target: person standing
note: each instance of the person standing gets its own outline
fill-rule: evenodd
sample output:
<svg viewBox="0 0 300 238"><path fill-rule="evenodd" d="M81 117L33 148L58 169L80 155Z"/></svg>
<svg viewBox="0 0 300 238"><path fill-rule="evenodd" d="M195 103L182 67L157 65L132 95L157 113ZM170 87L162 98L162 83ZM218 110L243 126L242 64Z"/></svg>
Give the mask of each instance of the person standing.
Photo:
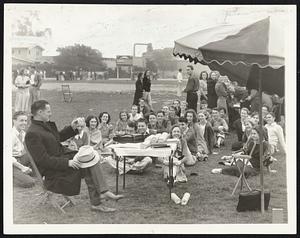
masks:
<svg viewBox="0 0 300 238"><path fill-rule="evenodd" d="M197 92L199 89L199 81L195 76L193 72L194 69L192 65L188 65L186 69L187 71L188 79L186 87L186 88L182 91L187 93L186 101L188 105L187 106L188 109L194 109L195 112L197 112L197 106L198 96Z"/></svg>
<svg viewBox="0 0 300 238"><path fill-rule="evenodd" d="M224 82L222 77L219 77L219 78L215 86L215 90L217 97L218 95L217 104L217 108L225 108L226 112L228 112L227 103L227 97L228 93L227 92L227 88Z"/></svg>
<svg viewBox="0 0 300 238"><path fill-rule="evenodd" d="M208 73L206 71L202 71L200 74L199 83L200 99L200 101L205 100L207 101L207 85Z"/></svg>
<svg viewBox="0 0 300 238"><path fill-rule="evenodd" d="M217 95L215 90L215 86L217 81L217 75L218 75L216 71L212 71L208 80L207 81L207 92L208 98L207 100L208 108L212 109L213 108L217 107Z"/></svg>
<svg viewBox="0 0 300 238"><path fill-rule="evenodd" d="M153 109L152 105L151 92L151 84L150 71L148 70L147 69L144 73L143 80L142 82L143 86L144 98L146 102L149 106L152 111Z"/></svg>
<svg viewBox="0 0 300 238"><path fill-rule="evenodd" d="M178 71L177 76L177 96L180 97L182 96L182 86L181 86L183 79L182 71L181 67Z"/></svg>
<svg viewBox="0 0 300 238"><path fill-rule="evenodd" d="M140 73L139 73L137 77L137 79L135 85L135 92L134 96L133 105L137 105L138 107L139 103L139 99L143 97L143 88L142 75L144 74Z"/></svg>
<svg viewBox="0 0 300 238"><path fill-rule="evenodd" d="M25 69L23 69L20 71L20 75L17 76L15 80L15 86L17 87L15 103L15 112L20 111L30 112L29 111L29 101L30 95L29 91L30 83L30 78L26 75L25 74Z"/></svg>
<svg viewBox="0 0 300 238"><path fill-rule="evenodd" d="M42 78L40 73L36 73L36 71L32 76L31 81L30 94L29 105L32 105L34 101L36 101L40 99L40 89L42 82Z"/></svg>

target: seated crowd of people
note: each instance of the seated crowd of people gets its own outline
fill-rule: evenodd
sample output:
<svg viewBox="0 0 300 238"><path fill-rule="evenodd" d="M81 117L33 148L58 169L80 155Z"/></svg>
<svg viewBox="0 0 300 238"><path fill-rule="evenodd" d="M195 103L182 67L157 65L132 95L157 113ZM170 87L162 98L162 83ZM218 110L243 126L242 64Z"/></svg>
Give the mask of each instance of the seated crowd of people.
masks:
<svg viewBox="0 0 300 238"><path fill-rule="evenodd" d="M185 166L192 166L199 162L206 162L212 153L217 154L221 147L228 143L227 140L230 130L234 130L237 136L236 142L232 144L233 155L224 157L226 167L222 169L213 169L211 173L218 173L239 176L239 171L233 164L233 159L245 155L250 156L247 172L247 176L258 174L260 170L259 157L259 121L258 112L251 112L245 106L239 110L239 117L230 125L226 107L217 107L209 108L205 100L200 102L200 109L197 113L192 109L188 107L187 102L175 99L171 105L165 104L157 111L152 110L142 96L139 100L139 105L132 105L130 110L121 110L117 121L113 124L110 112L101 112L97 115L88 115L84 118L80 117L73 120L70 126L59 132L54 122L50 121L51 111L49 102L42 100L35 101L30 108L32 116L28 130L26 132L28 115L21 111L15 112L13 118L13 168L14 184L23 187L31 187L35 184L24 147L25 142L42 175L45 176L45 184L50 191L71 195L78 194L80 189L80 181L83 176L88 186L93 211L94 210L108 212L114 209L103 206L101 198L105 197L115 200L122 199L123 195L115 195L108 190L104 177L101 171L101 163L106 163L116 170L116 161L109 153L111 144L119 143L117 138L127 135L144 135L141 143L164 142L170 138L178 139L177 148L173 156L174 161L173 172L175 182L187 182L187 177L185 173ZM263 138L264 164L270 172L276 172L270 169L270 164L276 160L273 155L280 150L285 153L284 133L282 127L275 122L275 116L264 104L263 115ZM120 158L127 161L125 170L120 162L119 173L142 173L153 163L162 168L162 177L169 182L169 163L167 158L155 158L147 156L141 157ZM74 157L77 152L83 157L88 153L96 153L90 160L96 162L84 168Z"/></svg>

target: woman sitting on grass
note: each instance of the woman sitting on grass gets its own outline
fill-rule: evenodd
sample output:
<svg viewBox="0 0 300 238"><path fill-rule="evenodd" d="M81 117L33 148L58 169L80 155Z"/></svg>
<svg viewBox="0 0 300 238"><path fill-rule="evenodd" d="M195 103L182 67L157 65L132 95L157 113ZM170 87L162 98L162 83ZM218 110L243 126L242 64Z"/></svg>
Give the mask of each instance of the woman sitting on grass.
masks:
<svg viewBox="0 0 300 238"><path fill-rule="evenodd" d="M253 122L249 119L247 120L245 120L244 125L245 125L245 129L242 137L242 142L245 143L247 142L250 136L252 129L254 126Z"/></svg>
<svg viewBox="0 0 300 238"><path fill-rule="evenodd" d="M185 116L186 118L190 129L195 131L196 138L197 142L197 152L196 156L199 161L205 160L204 161L208 159L207 153L208 155L208 150L205 139L204 138L204 132L202 126L201 128L197 122L197 116L194 110L193 109L189 109L185 112Z"/></svg>
<svg viewBox="0 0 300 238"><path fill-rule="evenodd" d="M102 140L103 146L105 147L112 143L113 141L113 139L112 139L114 135L113 132L113 127L110 123L111 118L109 113L107 112L101 112L99 115L99 122L100 120L99 128L100 132L101 130Z"/></svg>
<svg viewBox="0 0 300 238"><path fill-rule="evenodd" d="M124 135L126 133L127 123L129 119L129 116L126 110L124 110L119 113L119 118L116 124L114 132L115 132L115 135Z"/></svg>
<svg viewBox="0 0 300 238"><path fill-rule="evenodd" d="M186 136L186 134L182 134L181 130L178 124L171 127L170 137L168 138L174 138L178 139L178 142L176 150L173 157L173 176L175 180L175 182L186 182L187 178L185 174L185 168L184 166L185 164L190 166L195 164L195 159L193 158L191 153L187 145ZM165 180L167 180L169 176L169 158L158 158L159 161L162 162L163 166L163 176Z"/></svg>
<svg viewBox="0 0 300 238"><path fill-rule="evenodd" d="M234 176L240 177L240 171L237 166L242 167L243 163L244 162L238 159L241 158L245 158L249 159L249 161L246 166L245 171L245 176L246 178L250 176L256 176L260 171L260 153L259 134L259 127L255 126L251 131L250 137L247 144L246 145L241 152L233 154L232 157L237 159L236 164L237 165L231 166L227 166L225 169L219 168L214 169L210 172L217 174L222 174ZM262 142L264 157L267 155L268 151L268 143L265 139L265 135Z"/></svg>
<svg viewBox="0 0 300 238"><path fill-rule="evenodd" d="M274 113L270 112L266 114L265 119L267 123L265 126L267 130L268 134L268 138L270 146L270 153L273 154L279 151L278 145L279 147L279 144L283 153L287 153L286 152L283 130L282 127L275 122L275 117Z"/></svg>
<svg viewBox="0 0 300 238"><path fill-rule="evenodd" d="M103 150L102 137L101 131L98 129L99 123L99 121L97 117L92 115L89 115L86 119L86 124L89 137L90 141L90 145L96 150Z"/></svg>
<svg viewBox="0 0 300 238"><path fill-rule="evenodd" d="M203 136L204 137L208 151L208 154L211 154L213 149L213 147L215 143L215 137L214 132L210 123L207 121L203 110L200 110L198 114L199 125L201 129L201 133L203 133L202 137Z"/></svg>

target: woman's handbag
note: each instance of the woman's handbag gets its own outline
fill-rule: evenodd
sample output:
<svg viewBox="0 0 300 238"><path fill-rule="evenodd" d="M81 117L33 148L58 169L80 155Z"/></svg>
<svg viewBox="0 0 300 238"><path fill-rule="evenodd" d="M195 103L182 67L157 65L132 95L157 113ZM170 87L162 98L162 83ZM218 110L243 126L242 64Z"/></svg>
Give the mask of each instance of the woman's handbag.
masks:
<svg viewBox="0 0 300 238"><path fill-rule="evenodd" d="M239 199L237 207L237 211L239 212L248 211L252 211L261 210L261 191L259 190L251 190L253 191L245 192L241 192L239 196ZM268 210L269 203L270 199L270 193L269 191L265 191L264 194L264 209L267 210Z"/></svg>

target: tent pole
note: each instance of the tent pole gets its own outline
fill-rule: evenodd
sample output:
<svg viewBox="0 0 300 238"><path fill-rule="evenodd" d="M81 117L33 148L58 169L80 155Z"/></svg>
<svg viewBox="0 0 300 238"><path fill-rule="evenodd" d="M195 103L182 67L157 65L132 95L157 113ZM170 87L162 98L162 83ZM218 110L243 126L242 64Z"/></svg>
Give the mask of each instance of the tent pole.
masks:
<svg viewBox="0 0 300 238"><path fill-rule="evenodd" d="M261 213L264 214L264 188L263 169L263 127L262 108L262 70L263 69L259 68L259 79L258 77L259 85L259 123L260 121L259 128L259 141L260 147L259 145L260 152L259 150L260 166L260 176L261 194Z"/></svg>

